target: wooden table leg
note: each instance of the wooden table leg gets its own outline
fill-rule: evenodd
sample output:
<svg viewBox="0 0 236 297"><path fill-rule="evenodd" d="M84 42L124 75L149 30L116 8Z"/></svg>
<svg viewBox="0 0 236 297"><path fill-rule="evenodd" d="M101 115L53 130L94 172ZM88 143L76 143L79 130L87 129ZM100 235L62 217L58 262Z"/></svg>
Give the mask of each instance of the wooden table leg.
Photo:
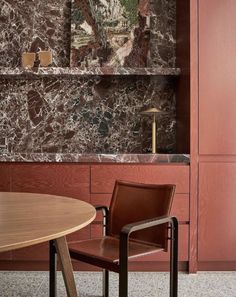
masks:
<svg viewBox="0 0 236 297"><path fill-rule="evenodd" d="M79 296L77 294L75 282L73 272L73 270L70 257L67 243L66 238L65 236L55 239L55 244L58 256L59 260L60 259L62 270L64 280L68 297L75 297Z"/></svg>

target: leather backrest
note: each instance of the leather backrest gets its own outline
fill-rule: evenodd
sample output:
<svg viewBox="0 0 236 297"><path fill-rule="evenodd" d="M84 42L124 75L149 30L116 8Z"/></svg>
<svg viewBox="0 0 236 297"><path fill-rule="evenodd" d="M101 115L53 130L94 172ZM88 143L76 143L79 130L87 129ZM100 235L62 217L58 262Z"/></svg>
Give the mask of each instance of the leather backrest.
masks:
<svg viewBox="0 0 236 297"><path fill-rule="evenodd" d="M166 184L164 185L156 185L144 184L121 181L116 181L111 201L108 222L108 235L118 237L123 226L127 224L136 222L161 216L169 216L175 189L175 185ZM133 239L147 243L159 246L167 250L167 246L168 228L167 224L150 228L132 233L130 237Z"/></svg>

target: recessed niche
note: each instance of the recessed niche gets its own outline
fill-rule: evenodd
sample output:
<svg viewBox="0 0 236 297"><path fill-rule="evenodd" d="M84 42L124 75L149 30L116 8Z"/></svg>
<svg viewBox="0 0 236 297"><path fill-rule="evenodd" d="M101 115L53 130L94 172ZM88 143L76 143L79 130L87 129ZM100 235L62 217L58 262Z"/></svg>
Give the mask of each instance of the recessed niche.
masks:
<svg viewBox="0 0 236 297"><path fill-rule="evenodd" d="M151 152L151 119L142 117L140 112L150 107L159 107L168 114L159 117L157 123L157 147L159 153L176 153L178 145L178 126L182 128L185 123L181 122L179 109L186 111L188 107L185 103L187 96L179 93L179 79L180 69L175 66L182 67L176 58L176 0L164 1L154 1L145 12L140 6L149 3L145 0L141 1L135 6L137 13L130 17L129 32L135 31L137 25L141 42L143 34L140 30L142 22L149 29L148 50L145 56L140 55L142 62L137 58L138 50L143 47L133 39L132 55L128 55L115 66L110 64L111 56L101 62L95 59L95 68L71 68L69 60L71 43L71 32L76 25L74 19L79 17L74 15L75 3L65 0L44 0L44 4L27 2L22 6L16 2L10 8L3 4L3 17L1 21L2 29L0 36L2 47L0 54L0 65L7 68L0 70L0 109L4 115L0 121L0 133L4 132L7 139L9 152L42 153L147 153ZM32 71L23 71L19 68L21 55L23 51L33 50L40 45L42 49L49 49L53 52L54 62L54 68L40 69L36 72ZM188 144L177 152L188 153ZM126 2L122 0L115 0L108 3L122 3ZM95 1L102 6L106 1ZM186 135L179 130L183 139ZM14 22L20 25L14 28ZM90 62L85 56L84 62ZM22 7L26 9L22 14ZM85 1L76 1L77 4Z"/></svg>

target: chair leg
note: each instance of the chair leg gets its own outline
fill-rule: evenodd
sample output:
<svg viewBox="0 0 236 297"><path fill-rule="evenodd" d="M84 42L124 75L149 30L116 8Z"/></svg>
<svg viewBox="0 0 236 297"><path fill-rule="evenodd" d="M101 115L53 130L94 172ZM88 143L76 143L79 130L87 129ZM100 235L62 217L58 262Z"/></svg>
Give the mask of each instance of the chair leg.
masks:
<svg viewBox="0 0 236 297"><path fill-rule="evenodd" d="M57 255L55 247L54 242L52 239L49 243L49 296L52 297L56 297L57 293L56 286L56 282L57 264Z"/></svg>
<svg viewBox="0 0 236 297"><path fill-rule="evenodd" d="M171 245L170 264L170 297L177 297L178 295L178 222L174 217L173 219L173 224L171 230Z"/></svg>
<svg viewBox="0 0 236 297"><path fill-rule="evenodd" d="M123 268L121 267L119 275L119 297L128 297L128 272L127 267L125 268L124 266Z"/></svg>
<svg viewBox="0 0 236 297"><path fill-rule="evenodd" d="M109 297L109 271L107 270L103 270L103 297Z"/></svg>
<svg viewBox="0 0 236 297"><path fill-rule="evenodd" d="M123 233L121 232L120 240L119 255L119 297L128 297L128 240L129 234L127 233Z"/></svg>

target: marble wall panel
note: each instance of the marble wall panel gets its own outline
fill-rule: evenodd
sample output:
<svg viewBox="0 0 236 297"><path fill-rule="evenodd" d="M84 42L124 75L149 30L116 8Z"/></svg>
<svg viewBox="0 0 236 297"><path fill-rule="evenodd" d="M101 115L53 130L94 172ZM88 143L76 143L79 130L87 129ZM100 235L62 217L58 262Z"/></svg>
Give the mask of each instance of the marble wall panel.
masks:
<svg viewBox="0 0 236 297"><path fill-rule="evenodd" d="M158 107L170 113L158 117L158 148L160 152L175 152L175 82L168 78L144 76L111 76L107 77L85 76L80 76L65 79L59 78L14 79L14 77L7 79L0 77L0 151L27 153L37 152L80 153L132 153L149 152L151 144L151 118L139 115L141 111L149 107ZM71 4L70 0L2 0L0 4L0 67L18 67L21 63L21 54L25 51L36 51L39 46L42 50L49 49L53 52L54 66L65 67L70 66L70 36ZM150 42L150 67L174 67L175 61L175 0L154 0L151 9L152 42ZM141 4L145 7L147 1L143 0Z"/></svg>
<svg viewBox="0 0 236 297"><path fill-rule="evenodd" d="M150 48L150 52L149 67L175 67L176 47L176 0L153 0L151 6L152 13L151 22L150 41L151 39Z"/></svg>
<svg viewBox="0 0 236 297"><path fill-rule="evenodd" d="M50 49L53 54L53 65L62 67L69 66L70 46L70 13L71 5L69 0L20 0L16 1L12 0L0 1L0 24L1 28L0 35L0 67L16 67L21 65L21 56L24 51L36 52L39 47L43 50Z"/></svg>
<svg viewBox="0 0 236 297"><path fill-rule="evenodd" d="M175 0L156 0L150 4L150 0L135 0L131 1L127 0L72 0L71 50L71 66L98 66L151 67L175 67L175 48L176 6Z"/></svg>
<svg viewBox="0 0 236 297"><path fill-rule="evenodd" d="M169 114L159 116L157 132L159 152L173 152L175 148L175 97L172 82L166 79L135 76L128 77L96 77L92 76L70 79L44 78L32 80L1 80L0 89L0 135L5 137L9 152L37 153L41 152L54 153L131 153L150 152L151 136L151 118L139 113L151 106L158 106Z"/></svg>
<svg viewBox="0 0 236 297"><path fill-rule="evenodd" d="M25 51L36 51L39 46L42 50L47 49L52 50L54 59L54 66L58 66L62 67L69 66L71 38L70 39L71 7L71 0L21 0L17 1L11 0L0 1L0 22L1 26L0 39L0 66L9 67L16 67L21 65L21 54ZM127 58L124 66L131 67L157 66L164 67L175 67L175 50L176 4L175 0L154 0L150 6L150 14L147 0L142 0L139 5L140 17L138 21L140 29L143 27L143 33L137 31L133 43L133 49L129 55L129 60ZM150 26L148 33L151 37L146 39L146 30L147 24L146 15L151 15ZM88 2L87 0L74 0L73 5L77 3ZM76 16L72 13L74 24ZM76 61L71 64L75 67ZM122 0L112 0L117 2ZM150 44L146 44L147 39Z"/></svg>
<svg viewBox="0 0 236 297"><path fill-rule="evenodd" d="M71 66L109 66L140 67L146 67L149 54L150 34L150 24L148 6L149 1L145 0L90 0L72 0L71 51Z"/></svg>

